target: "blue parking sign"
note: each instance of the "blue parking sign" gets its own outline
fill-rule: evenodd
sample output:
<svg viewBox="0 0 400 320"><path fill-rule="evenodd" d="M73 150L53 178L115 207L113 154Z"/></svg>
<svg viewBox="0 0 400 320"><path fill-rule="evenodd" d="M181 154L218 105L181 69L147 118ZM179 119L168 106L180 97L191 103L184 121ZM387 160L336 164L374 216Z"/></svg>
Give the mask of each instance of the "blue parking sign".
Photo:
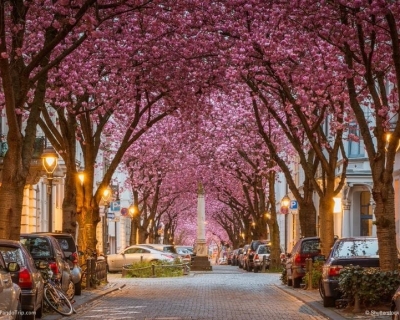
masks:
<svg viewBox="0 0 400 320"><path fill-rule="evenodd" d="M297 210L298 208L298 202L295 200L291 200L290 203L290 209L293 210Z"/></svg>

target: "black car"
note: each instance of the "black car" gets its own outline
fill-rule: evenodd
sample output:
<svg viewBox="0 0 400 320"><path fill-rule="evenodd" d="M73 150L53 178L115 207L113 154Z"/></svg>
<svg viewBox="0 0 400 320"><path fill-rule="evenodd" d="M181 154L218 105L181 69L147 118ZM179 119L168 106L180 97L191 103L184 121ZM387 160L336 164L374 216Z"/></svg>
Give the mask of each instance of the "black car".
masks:
<svg viewBox="0 0 400 320"><path fill-rule="evenodd" d="M317 237L306 237L300 239L294 246L291 252L286 255L286 259L285 266L286 270L287 282L288 286L292 286L292 284L294 288L299 288L303 278L306 273L306 258L312 258L313 260L321 255L320 244L320 239Z"/></svg>
<svg viewBox="0 0 400 320"><path fill-rule="evenodd" d="M36 234L40 234L49 235L55 238L58 242L69 264L71 272L71 278L74 283L75 287L75 295L81 295L82 285L82 270L79 264L79 257L78 248L75 239L72 235L68 233L56 232L40 232Z"/></svg>
<svg viewBox="0 0 400 320"><path fill-rule="evenodd" d="M13 283L17 284L21 289L21 310L30 312L34 311L34 314L30 314L26 313L23 318L26 319L42 318L43 308L43 299L44 283L40 271L36 268L35 263L30 254L20 242L16 241L1 239L0 242L0 252L6 264L17 262L20 267L18 271L10 271Z"/></svg>
<svg viewBox="0 0 400 320"><path fill-rule="evenodd" d="M75 289L71 277L70 267L66 257L57 240L52 236L41 234L20 234L20 241L30 253L32 257L35 261L40 260L48 261L50 269L53 273L53 278L60 281L62 288L68 297L73 297Z"/></svg>
<svg viewBox="0 0 400 320"><path fill-rule="evenodd" d="M351 265L365 267L379 267L379 254L378 239L373 237L352 237L350 238L344 238L336 240L328 257L323 266L322 277L320 283L320 290L324 307L334 307L336 299L340 298L341 292L338 290L339 286L339 272L346 266Z"/></svg>

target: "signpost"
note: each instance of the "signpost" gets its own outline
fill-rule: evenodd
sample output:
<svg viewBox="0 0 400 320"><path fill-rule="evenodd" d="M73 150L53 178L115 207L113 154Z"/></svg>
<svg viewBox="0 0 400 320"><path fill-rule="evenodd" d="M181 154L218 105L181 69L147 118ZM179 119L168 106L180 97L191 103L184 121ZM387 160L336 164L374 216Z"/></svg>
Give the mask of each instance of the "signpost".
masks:
<svg viewBox="0 0 400 320"><path fill-rule="evenodd" d="M293 210L297 210L298 208L298 202L295 200L291 200L290 203L290 209Z"/></svg>

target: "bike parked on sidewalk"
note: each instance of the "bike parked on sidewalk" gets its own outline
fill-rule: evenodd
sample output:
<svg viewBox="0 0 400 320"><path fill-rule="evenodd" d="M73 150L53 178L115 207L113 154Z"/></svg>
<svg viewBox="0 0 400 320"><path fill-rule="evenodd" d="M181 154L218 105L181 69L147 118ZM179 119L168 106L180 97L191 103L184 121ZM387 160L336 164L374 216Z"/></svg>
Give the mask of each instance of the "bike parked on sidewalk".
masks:
<svg viewBox="0 0 400 320"><path fill-rule="evenodd" d="M61 289L56 285L52 279L52 272L49 267L49 264L45 261L37 261L36 265L42 274L43 279L45 284L44 287L44 300L47 306L58 313L64 316L69 316L73 314L74 310L70 301Z"/></svg>

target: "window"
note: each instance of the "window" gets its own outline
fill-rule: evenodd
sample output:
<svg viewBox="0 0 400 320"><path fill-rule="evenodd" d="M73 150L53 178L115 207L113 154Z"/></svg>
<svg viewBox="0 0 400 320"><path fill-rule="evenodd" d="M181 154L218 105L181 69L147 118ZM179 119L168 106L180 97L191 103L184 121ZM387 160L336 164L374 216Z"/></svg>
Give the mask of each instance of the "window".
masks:
<svg viewBox="0 0 400 320"><path fill-rule="evenodd" d="M0 249L0 251L6 263L7 264L11 262L16 262L21 266L19 267L24 267L25 265L25 261L23 255L23 254L20 248L11 247L1 246Z"/></svg>
<svg viewBox="0 0 400 320"><path fill-rule="evenodd" d="M349 126L349 132L348 137L349 135L348 142L348 157L351 158L363 157L364 156L364 152L362 140L358 126L356 123L351 123Z"/></svg>
<svg viewBox="0 0 400 320"><path fill-rule="evenodd" d="M306 254L309 253L320 253L320 241L318 240L314 240L312 241L304 241L302 245L302 253Z"/></svg>
<svg viewBox="0 0 400 320"><path fill-rule="evenodd" d="M370 200L371 196L370 192L366 191L360 193L360 235L363 236L371 236L372 234L372 225L373 227L372 221L373 217L372 212L372 208L370 204Z"/></svg>
<svg viewBox="0 0 400 320"><path fill-rule="evenodd" d="M333 254L334 257L352 257L356 256L375 257L379 256L378 248L378 244L377 240L371 240L365 240L345 241L341 241L336 248L335 252Z"/></svg>

